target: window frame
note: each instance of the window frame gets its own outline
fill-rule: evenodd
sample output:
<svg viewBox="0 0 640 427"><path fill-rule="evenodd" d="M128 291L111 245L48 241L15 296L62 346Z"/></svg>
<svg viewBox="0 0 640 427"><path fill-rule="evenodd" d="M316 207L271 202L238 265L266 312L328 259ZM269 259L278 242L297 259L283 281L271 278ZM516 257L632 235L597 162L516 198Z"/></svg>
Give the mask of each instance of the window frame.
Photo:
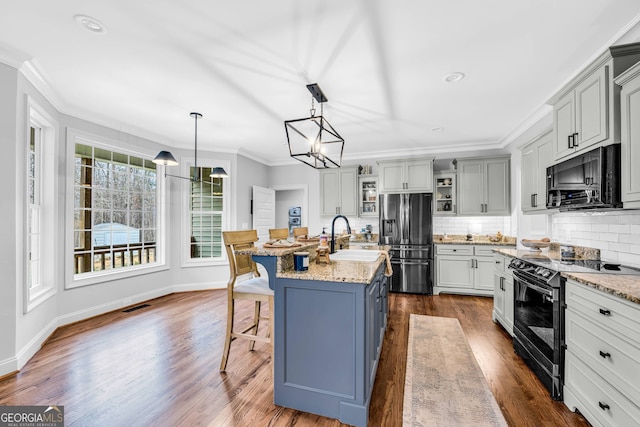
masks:
<svg viewBox="0 0 640 427"><path fill-rule="evenodd" d="M191 245L190 238L191 234L190 213L191 181L187 180L180 180L182 197L181 211L182 215L181 238L182 268L224 265L228 264L226 252L223 241L221 243L221 256L212 258L191 258ZM229 178L223 178L223 192L222 231L227 230L230 223L231 201L230 192L231 190ZM227 173L231 176L231 161L212 158L202 158L198 157L198 168L207 168L220 167L224 168ZM181 176L188 177L191 169L194 165L194 158L182 157L180 162L181 164Z"/></svg>
<svg viewBox="0 0 640 427"><path fill-rule="evenodd" d="M76 144L82 144L110 151L115 153L138 157L147 160L152 160L157 150L148 150L138 147L134 150L124 147L122 142L75 129L67 128L67 178L65 228L65 289L69 289L112 281L169 269L167 262L169 258L167 241L166 220L168 212L168 196L166 189L164 174L161 167L156 168L157 177L156 182L156 204L157 208L156 217L156 261L151 263L83 273L79 275L75 275L74 256L74 200L75 148Z"/></svg>
<svg viewBox="0 0 640 427"><path fill-rule="evenodd" d="M56 294L58 290L56 286L58 267L55 245L59 234L56 193L58 178L55 172L59 129L57 121L29 96L25 96L25 105L24 168L20 182L24 182L23 227L22 239L23 248L21 252L23 269L23 312L26 314ZM36 153L36 192L38 200L37 207L39 214L38 222L39 230L38 234L39 282L36 286L31 287L30 256L31 243L30 216L32 209L29 197L30 168L29 168L31 132L32 127L39 129Z"/></svg>

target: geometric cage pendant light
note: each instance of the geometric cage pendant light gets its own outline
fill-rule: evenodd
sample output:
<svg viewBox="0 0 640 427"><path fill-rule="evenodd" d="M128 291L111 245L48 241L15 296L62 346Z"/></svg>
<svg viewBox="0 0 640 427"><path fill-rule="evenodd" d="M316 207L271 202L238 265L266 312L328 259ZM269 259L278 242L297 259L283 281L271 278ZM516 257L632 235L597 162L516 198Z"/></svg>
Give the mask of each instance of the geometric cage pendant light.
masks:
<svg viewBox="0 0 640 427"><path fill-rule="evenodd" d="M165 170L165 178L166 176L189 180L197 183L200 179L198 175L197 156L197 122L199 118L202 118L202 114L195 112L191 112L190 116L194 118L195 124L195 135L194 172L194 176L190 177L185 177L166 173L166 167ZM160 151L156 157L152 160L154 163L166 166L173 166L178 165L178 163L172 154L168 151ZM214 167L209 177L218 178L224 178L229 176L222 167Z"/></svg>
<svg viewBox="0 0 640 427"><path fill-rule="evenodd" d="M311 92L312 96L311 102L310 117L285 121L284 124L291 157L316 169L323 169L341 166L342 157L344 146L344 140L323 115L323 104L328 100L317 83L307 85L307 89ZM321 112L319 116L315 116L314 99L320 104Z"/></svg>

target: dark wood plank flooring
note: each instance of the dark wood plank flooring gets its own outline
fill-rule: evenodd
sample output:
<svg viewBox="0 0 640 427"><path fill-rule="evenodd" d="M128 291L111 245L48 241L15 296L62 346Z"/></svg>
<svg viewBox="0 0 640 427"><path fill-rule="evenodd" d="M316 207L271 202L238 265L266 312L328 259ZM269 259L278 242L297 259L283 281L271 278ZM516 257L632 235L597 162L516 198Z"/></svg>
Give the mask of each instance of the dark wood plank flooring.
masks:
<svg viewBox="0 0 640 427"><path fill-rule="evenodd" d="M0 381L0 405L64 405L67 426L263 426L340 426L339 421L276 406L272 402L272 378L269 345L257 343L255 352L246 351L248 344L242 341L232 344L227 373L218 372L224 337L226 313L226 296L223 290L174 294L149 301L150 306L130 313L113 312L58 329L41 349L18 374ZM588 426L580 415L570 412L562 403L552 401L540 382L513 352L510 336L491 320L492 298L442 295L430 296L391 294L389 321L370 409L370 426L401 426L403 393L409 313L458 318L489 384L510 426ZM240 317L248 320L252 310L249 305L240 305Z"/></svg>

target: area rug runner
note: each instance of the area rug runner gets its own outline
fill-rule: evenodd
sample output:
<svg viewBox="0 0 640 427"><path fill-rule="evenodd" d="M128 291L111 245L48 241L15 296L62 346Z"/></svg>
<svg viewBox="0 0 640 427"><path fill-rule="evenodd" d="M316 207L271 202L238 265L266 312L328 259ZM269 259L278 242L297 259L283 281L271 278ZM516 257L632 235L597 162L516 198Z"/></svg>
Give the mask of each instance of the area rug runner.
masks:
<svg viewBox="0 0 640 427"><path fill-rule="evenodd" d="M457 319L410 314L408 349L404 394L403 427L450 426L508 426L475 358Z"/></svg>

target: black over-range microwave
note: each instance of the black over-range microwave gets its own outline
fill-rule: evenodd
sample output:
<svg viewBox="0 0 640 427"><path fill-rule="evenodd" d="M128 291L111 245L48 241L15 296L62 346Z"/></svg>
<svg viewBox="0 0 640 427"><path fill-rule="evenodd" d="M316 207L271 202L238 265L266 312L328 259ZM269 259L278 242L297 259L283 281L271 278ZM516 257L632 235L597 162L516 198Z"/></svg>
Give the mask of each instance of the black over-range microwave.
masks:
<svg viewBox="0 0 640 427"><path fill-rule="evenodd" d="M613 144L608 146L595 149L547 168L547 208L559 208L565 210L597 208L599 209L622 208L621 195L620 170L621 163L620 144Z"/></svg>

